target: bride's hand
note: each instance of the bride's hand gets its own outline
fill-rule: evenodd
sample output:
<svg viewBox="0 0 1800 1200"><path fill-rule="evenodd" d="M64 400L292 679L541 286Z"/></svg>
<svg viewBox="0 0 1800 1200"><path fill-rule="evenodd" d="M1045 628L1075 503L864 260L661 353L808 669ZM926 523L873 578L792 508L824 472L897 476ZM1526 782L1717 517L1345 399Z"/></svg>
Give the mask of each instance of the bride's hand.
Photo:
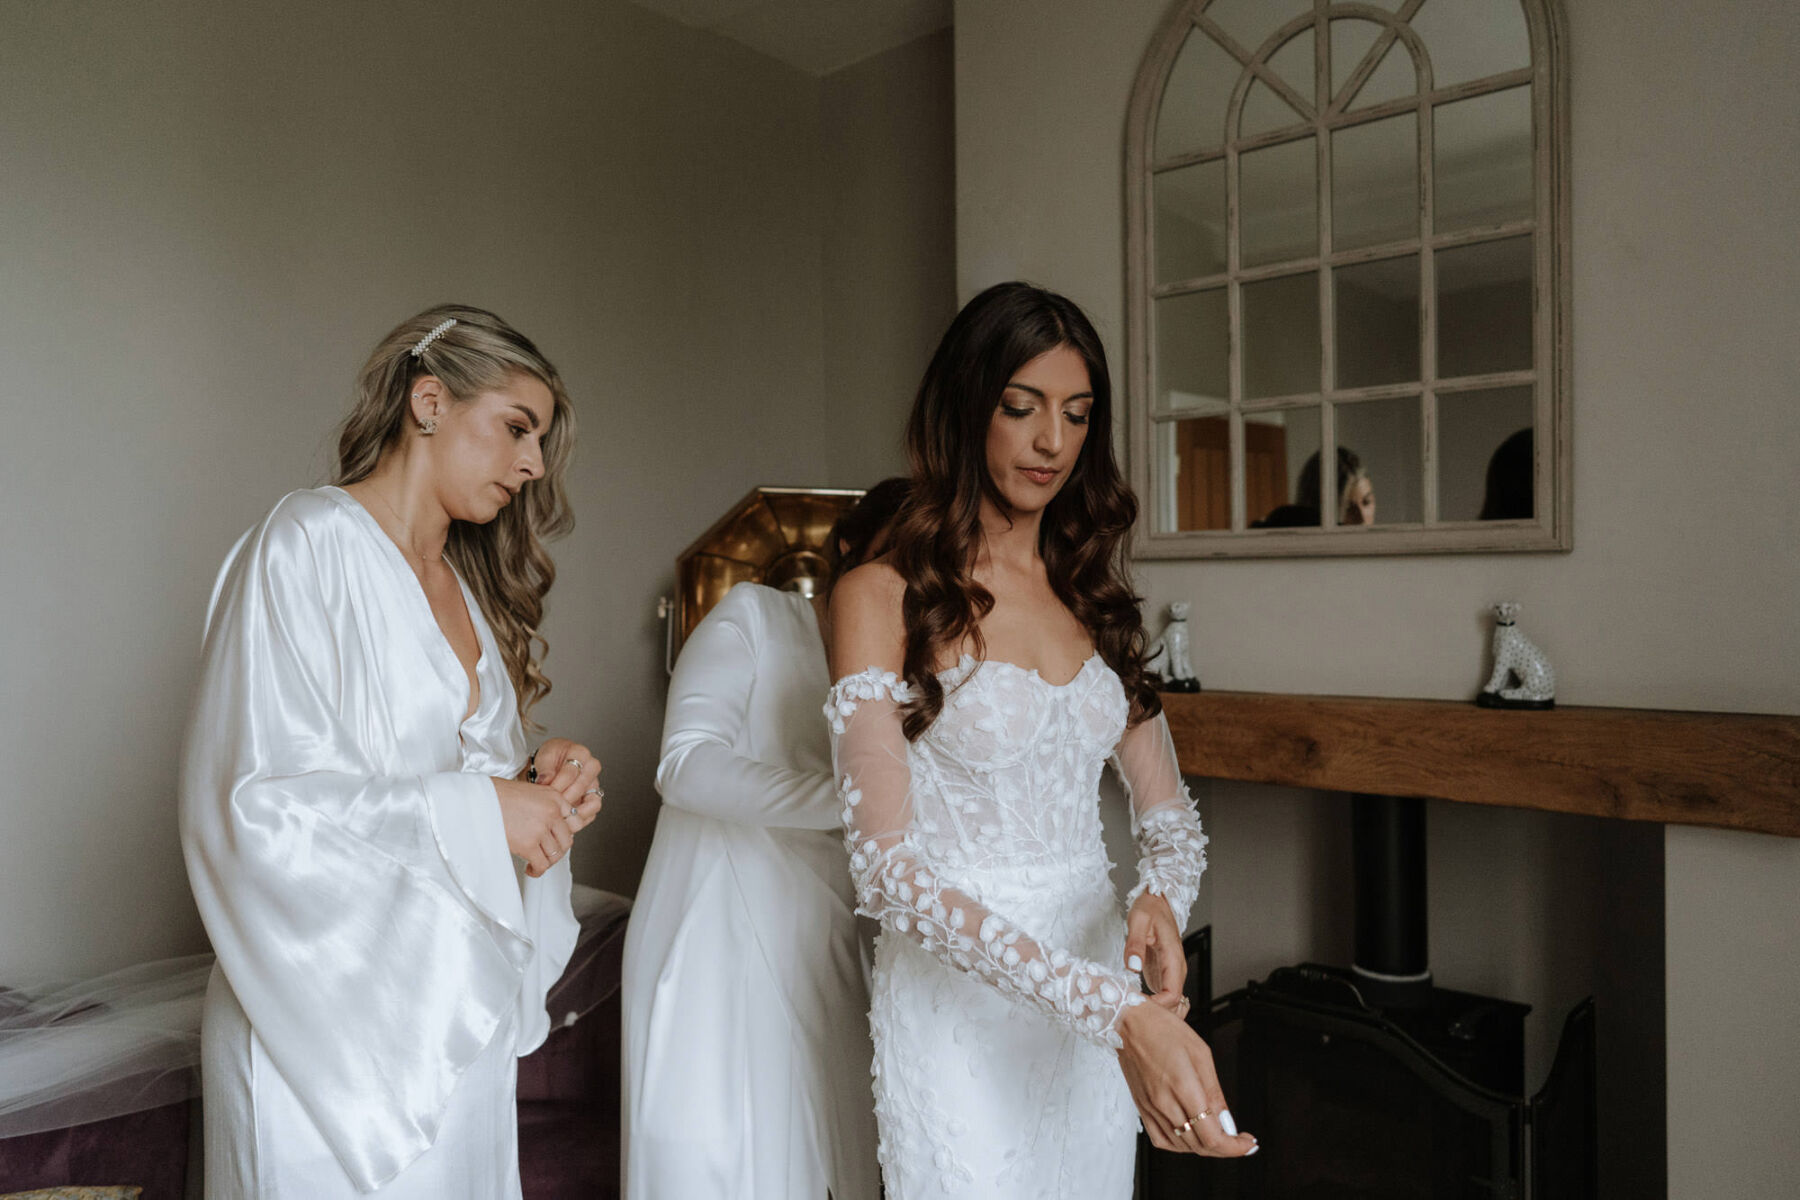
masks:
<svg viewBox="0 0 1800 1200"><path fill-rule="evenodd" d="M1210 1048L1179 1017L1156 1003L1141 1003L1126 1010L1117 1023L1123 1045L1118 1057L1143 1125L1153 1144L1161 1149L1213 1157L1241 1157L1254 1153L1258 1147L1255 1137L1237 1131L1217 1079Z"/></svg>
<svg viewBox="0 0 1800 1200"><path fill-rule="evenodd" d="M1152 1001L1171 1011L1180 1008L1187 972L1187 963L1180 931L1168 902L1160 896L1144 892L1133 904L1128 917L1128 935L1125 948L1125 965L1131 971L1141 974L1153 992Z"/></svg>

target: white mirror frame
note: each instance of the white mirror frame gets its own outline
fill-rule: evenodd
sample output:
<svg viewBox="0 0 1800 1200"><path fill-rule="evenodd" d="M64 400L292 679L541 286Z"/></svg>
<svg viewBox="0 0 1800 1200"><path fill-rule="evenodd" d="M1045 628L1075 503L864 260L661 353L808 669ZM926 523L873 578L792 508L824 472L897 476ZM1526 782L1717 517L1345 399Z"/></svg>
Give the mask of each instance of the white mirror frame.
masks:
<svg viewBox="0 0 1800 1200"><path fill-rule="evenodd" d="M1527 521L1436 521L1437 433L1435 379L1422 379L1424 522L1402 526L1251 529L1246 524L1242 412L1231 413L1233 527L1230 531L1158 531L1153 513L1160 491L1153 464L1155 335L1151 308L1155 296L1153 175L1218 155L1190 154L1159 163L1154 157L1155 129L1166 83L1190 32L1198 29L1212 0L1176 0L1152 39L1131 92L1125 143L1127 357L1125 399L1130 477L1143 509L1134 553L1148 559L1567 551L1573 548L1570 425L1569 207L1566 25L1559 0L1522 0L1531 44L1532 66L1516 74L1532 83L1534 218L1514 231L1534 234L1533 371L1526 373L1534 387L1534 517ZM1426 0L1407 0L1394 11L1365 4L1314 0L1315 41L1328 38L1331 18L1409 19ZM1378 106L1380 112L1418 110L1421 130L1430 128L1431 105L1457 99L1470 90L1459 85ZM1230 275L1232 370L1238 371L1242 281ZM1464 235L1422 237L1421 257L1469 239ZM1334 496L1335 454L1324 453L1321 495ZM1320 221L1330 221L1329 186L1321 188ZM1327 396L1320 410L1329 440L1332 407ZM1318 143L1328 142L1324 119L1317 121ZM1321 321L1321 338L1329 343L1334 331ZM1326 258L1317 264L1324 275L1336 264ZM1430 168L1428 152L1420 161L1422 171ZM1434 336L1427 321L1422 337Z"/></svg>

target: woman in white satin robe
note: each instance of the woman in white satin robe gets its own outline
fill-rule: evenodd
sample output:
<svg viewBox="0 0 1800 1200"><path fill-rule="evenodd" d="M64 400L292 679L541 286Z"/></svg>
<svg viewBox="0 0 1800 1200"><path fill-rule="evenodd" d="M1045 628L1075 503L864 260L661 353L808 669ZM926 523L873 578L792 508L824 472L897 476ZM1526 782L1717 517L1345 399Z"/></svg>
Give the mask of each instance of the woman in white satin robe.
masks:
<svg viewBox="0 0 1800 1200"><path fill-rule="evenodd" d="M858 927L820 703L831 683L816 609L802 594L740 583L699 623L683 647L670 686L657 782L663 803L627 934L623 979L624 1056L622 1149L626 1200L825 1200L878 1200L868 1022L867 941ZM899 505L905 480L879 484L834 533L839 570L858 562Z"/></svg>
<svg viewBox="0 0 1800 1200"><path fill-rule="evenodd" d="M208 1200L333 1200L371 1193L392 1200L519 1197L515 1062L548 1035L544 998L576 942L565 839L540 851L520 841L528 802L572 834L597 810L585 748L557 740L559 789L516 782L529 761L511 659L452 553L418 571L409 557L426 527L413 501L426 496L447 520L482 524L537 495L504 499L482 485L492 463L520 463L503 487L522 491L567 451L492 425L538 406L546 424L567 405L552 368L537 370L539 400L507 406L504 391L468 399L501 336L519 337L488 313L462 308L427 311L389 334L382 389L398 384L397 432L384 438L372 510L340 486L290 493L234 546L216 583L183 766L180 819L191 884L218 959L204 1006L202 1045ZM424 354L407 349L449 312L463 330ZM530 387L533 368L524 352L486 365ZM459 593L469 626L447 625L433 605ZM453 644L450 628L462 635L472 668ZM374 515L390 502L398 528ZM541 505L518 519L540 523Z"/></svg>

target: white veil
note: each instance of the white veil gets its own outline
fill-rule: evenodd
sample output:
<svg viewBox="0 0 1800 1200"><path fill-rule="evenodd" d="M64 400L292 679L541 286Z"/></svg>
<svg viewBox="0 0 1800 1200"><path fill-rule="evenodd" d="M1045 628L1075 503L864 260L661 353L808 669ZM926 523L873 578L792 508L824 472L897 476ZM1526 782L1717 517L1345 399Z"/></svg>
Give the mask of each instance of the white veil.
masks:
<svg viewBox="0 0 1800 1200"><path fill-rule="evenodd" d="M214 956L204 954L140 964L81 982L0 989L0 1140L95 1121L157 1107L198 1095L201 1011Z"/></svg>

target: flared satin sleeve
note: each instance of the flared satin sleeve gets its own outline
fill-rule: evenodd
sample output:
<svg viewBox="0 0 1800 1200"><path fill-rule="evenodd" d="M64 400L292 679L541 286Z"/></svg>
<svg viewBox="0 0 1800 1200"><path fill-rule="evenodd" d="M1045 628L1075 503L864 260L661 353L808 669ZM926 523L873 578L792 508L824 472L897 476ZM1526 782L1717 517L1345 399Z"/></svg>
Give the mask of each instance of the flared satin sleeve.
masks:
<svg viewBox="0 0 1800 1200"><path fill-rule="evenodd" d="M431 1147L458 1077L491 1041L509 1011L525 1016L521 1037L534 1045L548 1029L542 993L560 972L574 940L566 866L543 894L523 896L508 853L491 774L506 773L522 737L511 698L483 743L479 720L461 732L477 744L459 750L460 696L439 711L430 679L386 679L379 643L393 630L370 628L367 537L317 492L294 494L240 542L222 571L209 617L201 677L184 754L180 798L183 847L192 888L220 966L264 1050L358 1189L374 1190ZM472 604L471 613L491 650L491 636ZM534 921L552 944L533 945Z"/></svg>
<svg viewBox="0 0 1800 1200"><path fill-rule="evenodd" d="M1185 928L1206 864L1205 850L1208 840L1180 772L1165 714L1161 714L1126 729L1111 761L1128 794L1133 833L1139 851L1138 882L1126 899L1127 908L1144 893L1162 896L1169 904L1178 926Z"/></svg>
<svg viewBox="0 0 1800 1200"><path fill-rule="evenodd" d="M752 587L736 587L702 620L684 645L671 679L656 784L665 803L718 819L741 824L829 830L839 826L838 800L831 776L755 760L740 753L739 747L759 673L758 648L769 642Z"/></svg>

